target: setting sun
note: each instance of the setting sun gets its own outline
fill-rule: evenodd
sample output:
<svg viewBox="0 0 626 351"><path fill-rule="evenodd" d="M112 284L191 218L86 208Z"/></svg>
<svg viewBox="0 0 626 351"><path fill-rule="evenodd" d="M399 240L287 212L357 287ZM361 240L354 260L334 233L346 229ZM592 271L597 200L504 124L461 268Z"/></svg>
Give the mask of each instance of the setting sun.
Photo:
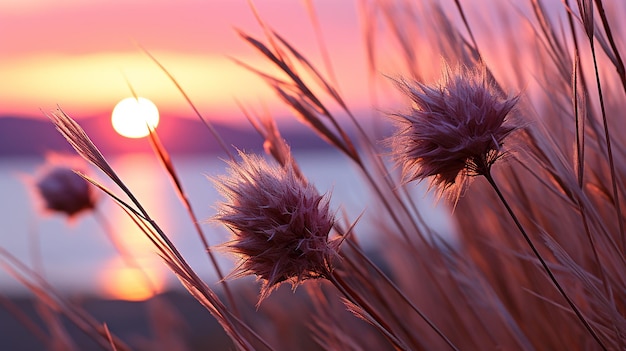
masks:
<svg viewBox="0 0 626 351"><path fill-rule="evenodd" d="M145 98L139 97L138 98L130 97L122 100L117 104L113 110L111 119L113 127L118 134L130 138L139 138L147 136L149 133L148 124L153 128L157 127L159 120L159 113L155 104L151 101Z"/></svg>

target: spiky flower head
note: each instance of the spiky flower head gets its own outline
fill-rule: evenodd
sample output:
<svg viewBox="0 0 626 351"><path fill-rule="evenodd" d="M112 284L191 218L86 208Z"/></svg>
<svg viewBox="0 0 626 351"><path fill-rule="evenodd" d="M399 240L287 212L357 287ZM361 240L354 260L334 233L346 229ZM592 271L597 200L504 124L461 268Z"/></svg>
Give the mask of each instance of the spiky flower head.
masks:
<svg viewBox="0 0 626 351"><path fill-rule="evenodd" d="M80 176L74 170L80 171L84 173L84 164L80 159L73 157L66 157L54 154L47 156L47 162L39 169L38 173L33 182L35 190L38 196L43 202L43 206L47 211L61 213L68 216L70 219L84 211L92 210L96 204L97 198L94 190L90 183Z"/></svg>
<svg viewBox="0 0 626 351"><path fill-rule="evenodd" d="M460 67L455 70L447 67L443 78L438 84L428 85L421 82L410 83L402 80L398 84L401 90L412 100L413 105L408 113L394 115L399 127L389 140L395 161L402 166L402 175L405 182L430 178L430 186L439 189L441 193L455 186L457 196L467 181L469 176L486 175L495 161L504 154L503 144L506 137L521 126L508 117L518 101L518 96L508 97L501 93L493 80L489 78L485 67L471 68Z"/></svg>
<svg viewBox="0 0 626 351"><path fill-rule="evenodd" d="M294 289L305 279L328 277L332 270L332 262L337 253L337 241L329 240L329 233L334 223L334 217L329 210L329 198L325 195L320 195L314 187L295 172L290 161L283 167L268 164L262 157L240 153L242 162L229 162L229 174L212 179L216 187L226 201L218 204L218 213L214 218L227 226L235 236L226 245L227 249L241 257L241 262L229 277L238 277L253 274L263 281L259 303L276 287L282 282L289 281Z"/></svg>

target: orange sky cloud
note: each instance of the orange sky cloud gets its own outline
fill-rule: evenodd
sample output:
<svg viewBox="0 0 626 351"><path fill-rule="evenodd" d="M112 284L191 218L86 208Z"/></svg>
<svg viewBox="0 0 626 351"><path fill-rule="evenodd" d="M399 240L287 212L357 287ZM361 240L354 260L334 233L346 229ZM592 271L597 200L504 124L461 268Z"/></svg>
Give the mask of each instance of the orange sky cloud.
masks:
<svg viewBox="0 0 626 351"><path fill-rule="evenodd" d="M263 34L245 0L122 1L36 0L0 2L0 75L5 83L0 86L0 115L43 116L40 110L49 111L57 105L74 112L74 116L109 113L118 101L131 95L125 80L126 76L138 95L151 99L166 113L191 116L191 110L163 72L138 48L137 44L147 49L172 73L204 114L217 118L243 118L234 99L257 106L261 103L276 111L285 111L265 83L255 75L233 62L231 56L257 67L268 68L268 63L236 34L235 27L259 37ZM360 101L367 95L365 58L356 2L316 1L315 5L341 86L345 89L347 98ZM319 48L304 2L288 0L264 0L254 2L264 20L284 36L321 67Z"/></svg>
<svg viewBox="0 0 626 351"><path fill-rule="evenodd" d="M109 115L119 100L131 96L126 77L138 95L153 100L163 115L193 117L192 111L174 85L137 45L149 51L173 74L203 115L212 119L244 121L236 100L257 111L268 108L275 117L287 116L289 111L260 77L233 62L235 58L263 71L273 68L265 58L237 35L235 27L264 41L263 30L257 22L247 0L0 0L0 67L0 116L18 115L39 117L59 105L73 117ZM340 91L353 112L371 107L372 90L376 89L376 111L394 111L398 96L389 77L396 78L415 68L427 80L438 78L442 57L433 40L444 33L410 19L411 14L403 10L402 1L379 0L374 28L377 83L373 88L368 71L363 17L366 0L311 0L321 24L322 36L330 55ZM301 52L328 78L327 73L305 0L252 0L263 20ZM502 55L498 48L504 46L505 54L510 43L505 35L494 37L498 6L485 7L482 0L468 0L463 3L484 57L496 73L511 59L532 61L524 56L534 53L523 51L510 58ZM505 19L510 24L519 21L516 38L532 34L516 6L506 2L501 6L514 6L513 15ZM402 31L415 51L415 62L408 62L401 52L396 30ZM453 2L440 2L445 12L464 30ZM396 11L390 21L383 13L390 8ZM403 20L413 28L392 28ZM418 2L419 9L427 6Z"/></svg>

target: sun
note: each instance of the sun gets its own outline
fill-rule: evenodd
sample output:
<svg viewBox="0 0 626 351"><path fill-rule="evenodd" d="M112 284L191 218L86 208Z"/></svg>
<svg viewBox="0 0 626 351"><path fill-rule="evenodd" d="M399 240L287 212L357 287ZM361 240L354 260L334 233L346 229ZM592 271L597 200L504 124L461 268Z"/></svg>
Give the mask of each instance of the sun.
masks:
<svg viewBox="0 0 626 351"><path fill-rule="evenodd" d="M147 136L149 133L148 124L153 128L157 127L159 120L159 113L155 104L151 101L142 97L130 97L122 100L117 104L113 110L111 119L114 130L119 134L125 137L132 138L139 138Z"/></svg>

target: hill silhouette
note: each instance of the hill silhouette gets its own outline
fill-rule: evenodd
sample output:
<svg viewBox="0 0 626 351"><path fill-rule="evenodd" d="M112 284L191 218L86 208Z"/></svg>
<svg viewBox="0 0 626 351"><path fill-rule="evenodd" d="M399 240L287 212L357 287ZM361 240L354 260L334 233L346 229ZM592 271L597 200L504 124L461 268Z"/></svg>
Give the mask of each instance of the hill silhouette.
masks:
<svg viewBox="0 0 626 351"><path fill-rule="evenodd" d="M62 152L74 152L49 120L23 117L0 117L0 157L23 156L31 156L42 155L49 151ZM161 120L157 132L162 142L170 153L198 154L203 153L222 153L219 145L208 129L201 121L187 118L168 118ZM152 152L148 138L131 139L120 136L113 129L107 116L82 118L77 121L104 155L137 152ZM228 146L233 145L242 150L258 152L262 150L263 140L251 126L236 126L219 124L212 124ZM304 127L281 130L284 138L288 140L293 150L328 148L327 144L321 140L312 132Z"/></svg>

